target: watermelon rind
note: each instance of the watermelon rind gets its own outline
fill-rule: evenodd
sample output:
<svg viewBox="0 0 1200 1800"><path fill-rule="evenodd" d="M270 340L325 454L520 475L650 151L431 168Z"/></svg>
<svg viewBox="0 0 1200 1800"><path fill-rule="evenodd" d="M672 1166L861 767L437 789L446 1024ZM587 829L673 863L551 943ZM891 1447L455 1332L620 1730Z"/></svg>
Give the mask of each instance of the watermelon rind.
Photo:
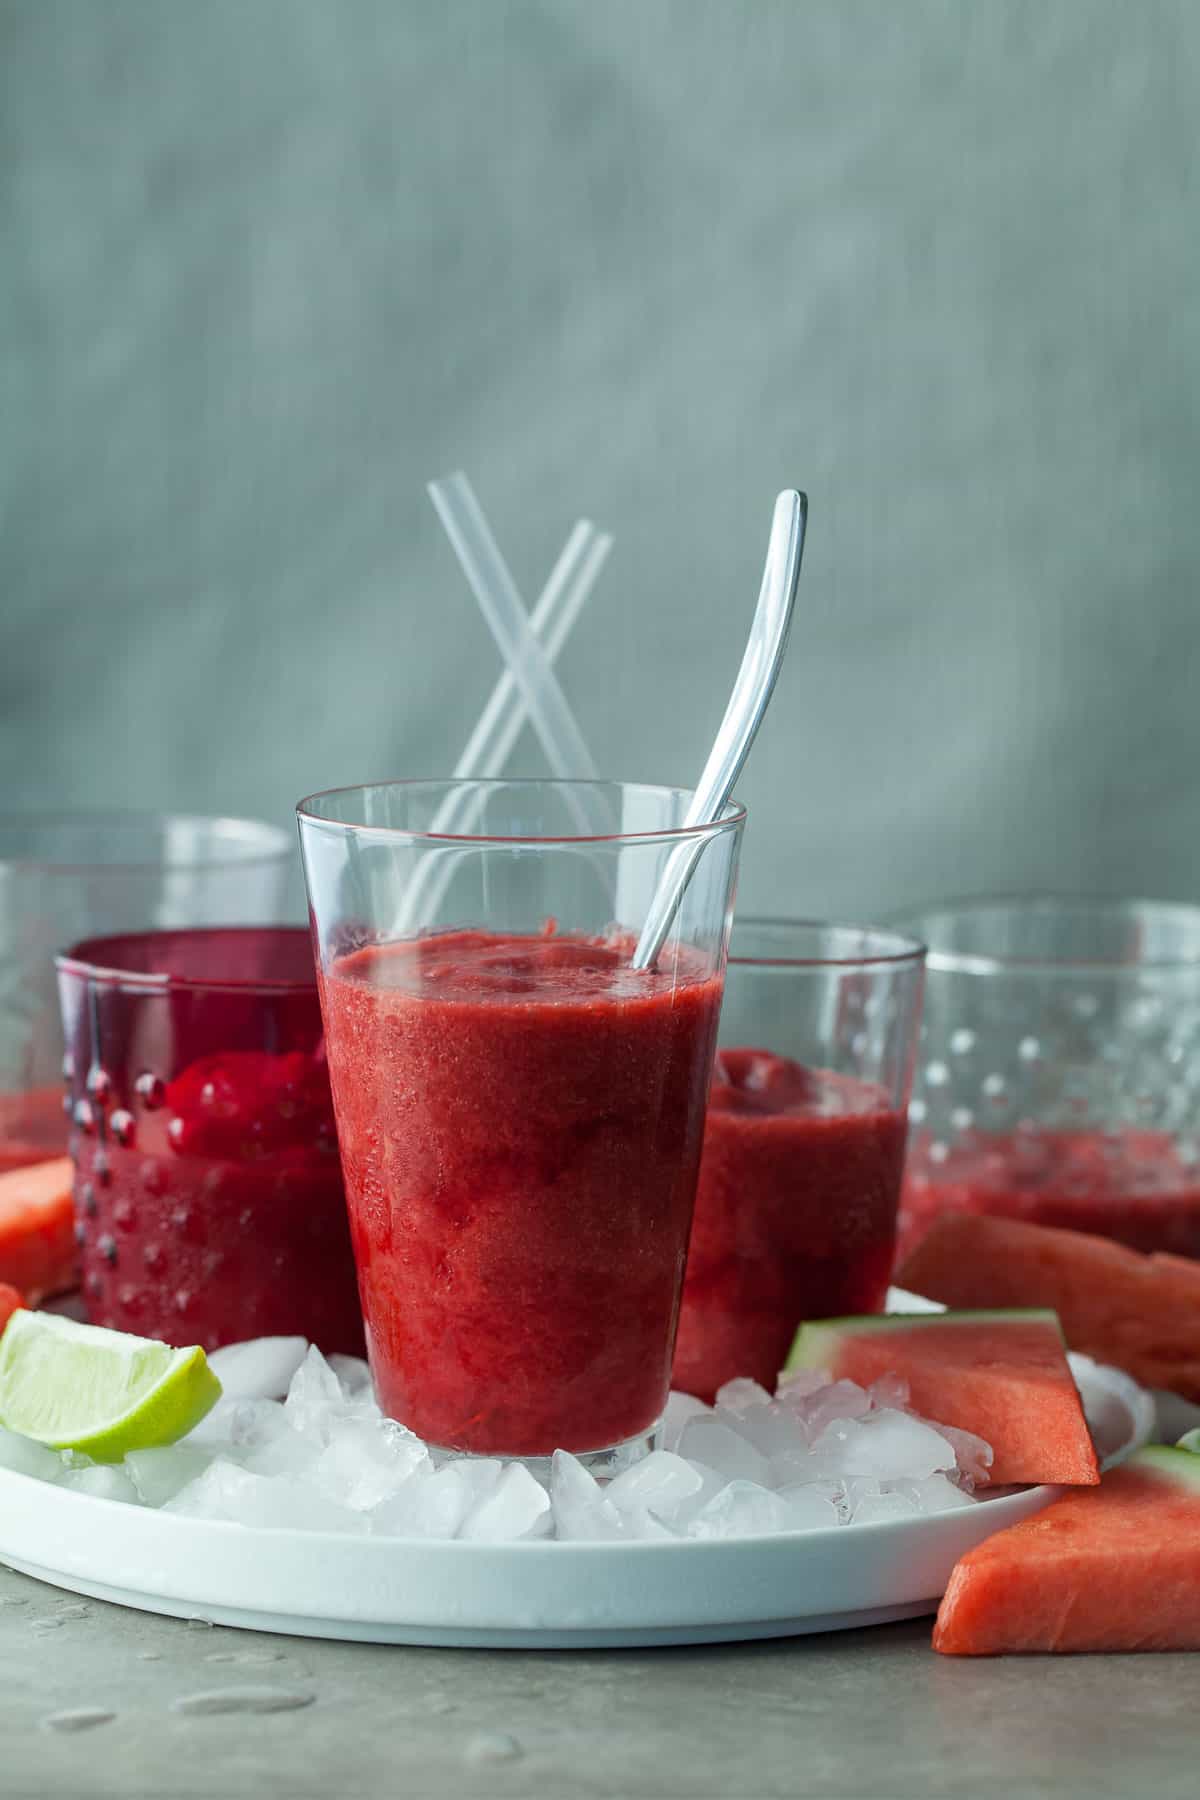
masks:
<svg viewBox="0 0 1200 1800"><path fill-rule="evenodd" d="M902 1331L958 1323L981 1325L1036 1322L1051 1325L1062 1341L1062 1333L1057 1314L1051 1309L1003 1309L993 1310L903 1314L897 1313L850 1316L806 1322L800 1326L785 1365L785 1371L800 1369L820 1369L830 1366L832 1353L843 1337Z"/></svg>
<svg viewBox="0 0 1200 1800"><path fill-rule="evenodd" d="M1200 1428L1190 1430L1177 1441L1175 1448L1200 1456Z"/></svg>
<svg viewBox="0 0 1200 1800"><path fill-rule="evenodd" d="M1200 1456L1187 1446L1185 1439L1175 1446L1151 1445L1137 1452L1126 1461L1125 1467L1142 1468L1169 1478L1200 1493ZM1200 1432L1193 1432L1186 1435L1195 1439L1200 1447Z"/></svg>

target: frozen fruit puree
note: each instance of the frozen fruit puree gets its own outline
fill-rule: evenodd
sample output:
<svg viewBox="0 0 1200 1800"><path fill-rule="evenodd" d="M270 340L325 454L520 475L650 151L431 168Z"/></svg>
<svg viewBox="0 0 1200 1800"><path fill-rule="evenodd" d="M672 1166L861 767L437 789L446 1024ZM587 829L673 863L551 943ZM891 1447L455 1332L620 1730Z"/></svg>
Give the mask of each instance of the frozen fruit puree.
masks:
<svg viewBox="0 0 1200 1800"><path fill-rule="evenodd" d="M761 1049L721 1049L713 1078L672 1385L709 1400L725 1381L747 1375L772 1388L802 1319L875 1311L883 1304L892 1260L897 1202L904 1152L905 1120L880 1087L847 1076L811 1068Z"/></svg>
<svg viewBox="0 0 1200 1800"><path fill-rule="evenodd" d="M612 1447L651 1427L665 1404L678 1296L690 1222L721 982L694 953L666 954L652 972L629 967L632 944L562 935L514 936L464 931L346 954L323 973L323 997L338 1131L373 1372L383 1409L435 1444L477 1452L534 1455Z"/></svg>

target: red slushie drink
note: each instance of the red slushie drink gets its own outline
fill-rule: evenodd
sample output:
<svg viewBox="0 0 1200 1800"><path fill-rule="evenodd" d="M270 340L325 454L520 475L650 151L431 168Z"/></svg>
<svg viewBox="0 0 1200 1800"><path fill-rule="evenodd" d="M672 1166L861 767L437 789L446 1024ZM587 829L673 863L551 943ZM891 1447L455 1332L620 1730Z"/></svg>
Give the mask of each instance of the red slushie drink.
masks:
<svg viewBox="0 0 1200 1800"><path fill-rule="evenodd" d="M879 1086L754 1049L721 1049L709 1100L702 1162L673 1373L673 1386L710 1401L723 1382L746 1375L773 1389L798 1326L804 1319L877 1311L884 1302L893 1255L897 1206L904 1155L905 1118Z"/></svg>
<svg viewBox="0 0 1200 1800"><path fill-rule="evenodd" d="M654 1426L666 1402L680 1278L687 1248L721 985L710 964L675 951L650 972L631 969L632 941L460 931L346 953L324 969L323 999L339 1139L372 1368L383 1409L433 1444L472 1453L541 1456L560 1448L581 1452L619 1445Z"/></svg>

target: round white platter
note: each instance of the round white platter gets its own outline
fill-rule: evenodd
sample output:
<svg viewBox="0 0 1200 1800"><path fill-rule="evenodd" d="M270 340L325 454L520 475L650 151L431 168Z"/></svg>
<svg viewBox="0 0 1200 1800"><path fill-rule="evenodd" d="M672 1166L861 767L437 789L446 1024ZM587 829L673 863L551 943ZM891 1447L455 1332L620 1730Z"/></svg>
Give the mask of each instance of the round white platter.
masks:
<svg viewBox="0 0 1200 1800"><path fill-rule="evenodd" d="M582 1648L667 1645L755 1639L865 1626L933 1612L958 1558L988 1535L1044 1508L1060 1490L1048 1486L1008 1490L942 1515L766 1537L602 1543L432 1541L265 1529L190 1518L87 1496L0 1468L0 1562L60 1588L133 1608L260 1631L385 1643L482 1648ZM1085 1359L1075 1370L1089 1413L1105 1413L1106 1450L1126 1450L1145 1435L1136 1386L1128 1393Z"/></svg>

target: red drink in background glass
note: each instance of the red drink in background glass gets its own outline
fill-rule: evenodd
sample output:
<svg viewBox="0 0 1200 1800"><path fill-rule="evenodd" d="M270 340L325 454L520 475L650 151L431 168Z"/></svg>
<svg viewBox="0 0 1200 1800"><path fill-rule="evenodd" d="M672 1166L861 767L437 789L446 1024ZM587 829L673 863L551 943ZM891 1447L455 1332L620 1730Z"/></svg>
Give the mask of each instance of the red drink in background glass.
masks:
<svg viewBox="0 0 1200 1800"><path fill-rule="evenodd" d="M76 1215L85 1302L92 1322L180 1344L218 1345L262 1335L304 1335L327 1351L361 1352L362 1332L328 1081L310 939L303 928L230 928L141 934L86 941L58 960L60 993L71 1078Z"/></svg>
<svg viewBox="0 0 1200 1800"><path fill-rule="evenodd" d="M692 1211L703 1114L721 984L684 953L643 974L628 967L634 943L463 932L343 956L324 975L323 990L342 1155L374 1377L383 1409L435 1444L480 1453L548 1455L558 1448L585 1451L620 1443L656 1424L666 1395L674 1318Z"/></svg>
<svg viewBox="0 0 1200 1800"><path fill-rule="evenodd" d="M742 1374L772 1389L802 1319L879 1311L886 1296L894 1250L897 1204L904 1158L905 1119L880 1086L751 1049L730 1048L719 1053L710 1097L672 1384L709 1401L724 1381Z"/></svg>
<svg viewBox="0 0 1200 1800"><path fill-rule="evenodd" d="M906 1130L906 1111L920 1015L924 951L919 943L886 930L804 921L753 919L735 922L726 976L719 1048L709 1102L672 1384L709 1401L726 1381L749 1376L772 1390L799 1325L806 1319L876 1311L885 1301L892 1261Z"/></svg>
<svg viewBox="0 0 1200 1800"><path fill-rule="evenodd" d="M1109 1237L1143 1253L1164 1252L1200 1259L1200 1170L1182 1156L1179 1142L1170 1134L1152 1131L1059 1131L1047 1129L1000 1133L968 1132L935 1153L935 1142L926 1133L914 1139L902 1194L898 1256L903 1257L916 1246L936 1216L943 1212L985 1213Z"/></svg>

